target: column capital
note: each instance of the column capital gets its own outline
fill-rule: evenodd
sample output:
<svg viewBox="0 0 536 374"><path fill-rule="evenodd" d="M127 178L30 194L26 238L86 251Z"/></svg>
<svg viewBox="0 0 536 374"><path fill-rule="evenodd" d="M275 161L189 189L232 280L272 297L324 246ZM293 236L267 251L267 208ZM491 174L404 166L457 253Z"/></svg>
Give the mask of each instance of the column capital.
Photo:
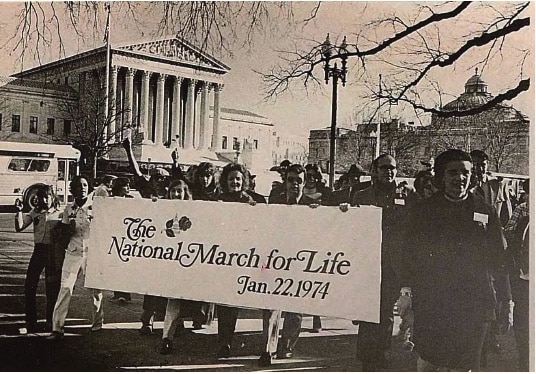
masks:
<svg viewBox="0 0 536 374"><path fill-rule="evenodd" d="M142 73L143 78L147 80L150 79L150 78L153 73L151 71L143 70Z"/></svg>
<svg viewBox="0 0 536 374"><path fill-rule="evenodd" d="M224 86L224 84L218 83L213 83L212 85L216 93L217 92L221 92L223 90Z"/></svg>
<svg viewBox="0 0 536 374"><path fill-rule="evenodd" d="M192 78L190 78L189 81L189 86L194 86L194 88L197 82L197 80Z"/></svg>
<svg viewBox="0 0 536 374"><path fill-rule="evenodd" d="M175 76L175 84L181 84L181 83L184 79L184 78L179 76Z"/></svg>
<svg viewBox="0 0 536 374"><path fill-rule="evenodd" d="M136 70L136 69L128 67L126 69L128 77L129 76L133 76L135 74Z"/></svg>
<svg viewBox="0 0 536 374"><path fill-rule="evenodd" d="M165 81L166 77L167 79L167 74L159 73L158 79L159 83L161 81Z"/></svg>
<svg viewBox="0 0 536 374"><path fill-rule="evenodd" d="M110 70L113 75L117 75L118 73L119 67L116 65L112 65L110 68Z"/></svg>
<svg viewBox="0 0 536 374"><path fill-rule="evenodd" d="M201 90L205 92L208 92L210 87L210 86L209 82L203 81L203 83L201 87Z"/></svg>

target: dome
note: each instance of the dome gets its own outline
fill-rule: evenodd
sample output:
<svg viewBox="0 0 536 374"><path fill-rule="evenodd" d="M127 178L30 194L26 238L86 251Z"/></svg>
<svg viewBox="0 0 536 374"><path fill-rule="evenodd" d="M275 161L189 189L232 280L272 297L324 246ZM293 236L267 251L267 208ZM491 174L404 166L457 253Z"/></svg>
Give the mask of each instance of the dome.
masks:
<svg viewBox="0 0 536 374"><path fill-rule="evenodd" d="M465 85L465 94L478 94L487 93L487 83L484 82L481 77L478 73L478 68L475 68L475 75L469 78Z"/></svg>
<svg viewBox="0 0 536 374"><path fill-rule="evenodd" d="M488 94L483 94L477 95L464 93L458 98L446 104L443 108L448 111L459 110L465 110L480 106L488 102L492 97Z"/></svg>
<svg viewBox="0 0 536 374"><path fill-rule="evenodd" d="M482 84L487 86L487 84L482 80L480 76L475 74L475 75L470 78L469 79L466 83L465 86L471 85L475 85Z"/></svg>

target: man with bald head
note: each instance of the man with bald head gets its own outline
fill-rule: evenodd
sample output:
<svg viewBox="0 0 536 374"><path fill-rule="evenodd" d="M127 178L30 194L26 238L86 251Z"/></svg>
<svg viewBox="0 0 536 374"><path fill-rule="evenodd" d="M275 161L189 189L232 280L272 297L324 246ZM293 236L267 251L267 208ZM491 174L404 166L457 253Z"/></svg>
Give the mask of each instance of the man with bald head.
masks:
<svg viewBox="0 0 536 374"><path fill-rule="evenodd" d="M363 371L378 371L386 368L385 353L390 348L392 331L391 318L393 314L393 307L401 293L401 286L397 272L400 262L401 244L409 217L408 205L415 200L414 192L396 183L397 165L395 158L388 154L382 154L372 162L372 186L356 193L352 202L352 206L369 205L382 208L381 276L380 324L360 322L358 333L358 358L362 361Z"/></svg>

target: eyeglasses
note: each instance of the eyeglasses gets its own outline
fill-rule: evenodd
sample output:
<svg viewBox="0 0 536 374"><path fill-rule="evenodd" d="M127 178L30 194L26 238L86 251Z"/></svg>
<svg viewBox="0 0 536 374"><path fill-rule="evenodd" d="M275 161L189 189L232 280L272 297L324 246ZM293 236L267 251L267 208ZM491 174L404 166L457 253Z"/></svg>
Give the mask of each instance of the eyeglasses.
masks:
<svg viewBox="0 0 536 374"><path fill-rule="evenodd" d="M289 183L294 183L301 184L303 183L303 179L300 177L291 177L287 178L287 180Z"/></svg>
<svg viewBox="0 0 536 374"><path fill-rule="evenodd" d="M390 170L395 170L396 168L396 166L390 165L380 165L378 168L381 170L385 171Z"/></svg>

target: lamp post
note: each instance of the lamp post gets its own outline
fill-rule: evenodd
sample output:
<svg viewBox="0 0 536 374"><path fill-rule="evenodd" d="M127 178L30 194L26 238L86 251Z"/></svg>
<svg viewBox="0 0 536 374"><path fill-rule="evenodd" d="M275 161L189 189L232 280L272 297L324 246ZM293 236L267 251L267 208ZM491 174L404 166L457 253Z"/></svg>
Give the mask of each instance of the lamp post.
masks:
<svg viewBox="0 0 536 374"><path fill-rule="evenodd" d="M325 75L325 81L327 85L331 76L333 85L332 94L332 113L331 120L330 143L329 177L329 186L332 190L334 183L335 162L336 154L335 150L336 146L337 106L337 87L339 79L340 79L343 86L345 86L346 80L347 69L346 65L347 61L347 52L346 35L344 38L340 46L335 46L331 44L328 32L326 39L322 45L321 52L325 59L324 69ZM341 68L338 68L336 61L332 67L330 64L330 59L334 49L339 51L337 58L341 58Z"/></svg>

